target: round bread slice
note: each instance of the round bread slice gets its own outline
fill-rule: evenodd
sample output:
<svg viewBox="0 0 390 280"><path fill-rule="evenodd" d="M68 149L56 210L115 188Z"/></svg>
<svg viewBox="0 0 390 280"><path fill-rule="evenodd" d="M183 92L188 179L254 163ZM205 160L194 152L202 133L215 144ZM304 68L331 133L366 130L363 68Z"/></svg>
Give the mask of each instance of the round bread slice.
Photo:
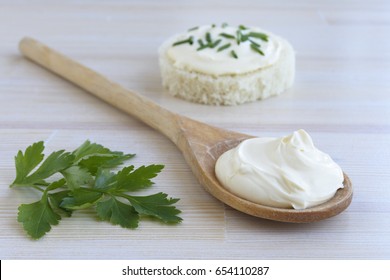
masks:
<svg viewBox="0 0 390 280"><path fill-rule="evenodd" d="M173 46L178 39L183 38L183 34L172 37L163 43L159 49L159 62L163 86L172 95L193 102L212 105L236 105L263 99L280 94L293 85L295 73L295 54L293 49L287 41L274 35L270 35L278 40L279 49L277 58L270 64L263 67L242 73L225 73L211 74L189 67L178 67L174 60L168 54L168 49L176 47ZM196 44L196 41L191 41L191 44Z"/></svg>

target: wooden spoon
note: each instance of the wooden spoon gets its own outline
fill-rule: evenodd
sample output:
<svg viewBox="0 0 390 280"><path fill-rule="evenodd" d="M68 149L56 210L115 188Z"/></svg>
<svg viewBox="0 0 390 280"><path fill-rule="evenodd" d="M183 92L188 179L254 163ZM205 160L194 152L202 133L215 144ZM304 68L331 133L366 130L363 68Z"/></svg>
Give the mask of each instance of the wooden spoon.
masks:
<svg viewBox="0 0 390 280"><path fill-rule="evenodd" d="M238 210L254 216L277 221L300 223L314 222L337 215L348 207L352 199L352 186L348 177L344 173L344 188L338 190L335 196L329 201L318 206L302 210L287 209L264 206L241 198L231 193L222 186L217 179L214 170L216 161L222 153L236 146L245 139L251 138L252 136L230 131L222 130L171 112L163 108L144 97L126 89L92 70L67 57L31 38L23 38L20 43L20 50L26 57L57 74L119 109L137 118L166 136L179 148L201 185L217 199Z"/></svg>

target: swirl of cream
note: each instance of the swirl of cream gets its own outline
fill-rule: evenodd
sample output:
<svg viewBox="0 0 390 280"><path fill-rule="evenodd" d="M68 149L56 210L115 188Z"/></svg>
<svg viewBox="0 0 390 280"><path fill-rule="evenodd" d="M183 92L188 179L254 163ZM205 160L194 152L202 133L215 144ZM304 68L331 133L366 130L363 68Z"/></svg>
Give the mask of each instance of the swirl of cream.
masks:
<svg viewBox="0 0 390 280"><path fill-rule="evenodd" d="M303 209L324 203L333 197L338 189L343 187L343 173L340 167L333 161L329 155L319 150L315 147L311 138L304 130L298 130L290 135L280 138L256 138L245 140L235 148L228 151L221 155L217 161L215 169L217 177L223 186L238 196L253 202L273 207Z"/></svg>

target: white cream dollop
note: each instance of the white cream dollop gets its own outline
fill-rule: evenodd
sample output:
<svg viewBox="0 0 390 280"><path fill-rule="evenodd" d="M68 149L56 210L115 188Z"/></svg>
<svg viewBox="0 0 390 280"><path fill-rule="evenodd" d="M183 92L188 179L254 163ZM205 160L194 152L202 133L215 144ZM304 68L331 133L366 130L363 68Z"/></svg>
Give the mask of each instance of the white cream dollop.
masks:
<svg viewBox="0 0 390 280"><path fill-rule="evenodd" d="M281 38L259 28L249 28L242 30L237 27L227 26L204 25L188 31L184 33L176 35L167 40L162 49L166 50L166 54L172 61L175 67L188 71L193 71L215 76L224 75L244 74L264 68L273 64L278 60L282 46ZM237 37L237 32L245 36L251 32L263 33L267 35L267 41L253 37L247 37L251 40L246 40L242 42L236 39L226 38L220 35L223 33ZM199 50L200 45L199 40L202 40L203 44L207 44L206 36L209 32L212 43L220 40L218 45L212 48L209 47ZM191 36L193 43L181 44L173 46L174 43L190 38ZM251 48L251 44L257 44L264 54L263 56ZM227 48L218 52L218 48L227 44L231 45ZM232 56L231 51L235 52L237 59Z"/></svg>
<svg viewBox="0 0 390 280"><path fill-rule="evenodd" d="M333 197L338 189L343 187L344 176L341 168L333 161L329 155L319 150L315 147L309 134L303 130L298 130L290 135L280 138L256 138L245 140L236 147L222 154L217 161L215 169L217 177L223 186L238 196L253 202L272 207L303 209L324 203Z"/></svg>

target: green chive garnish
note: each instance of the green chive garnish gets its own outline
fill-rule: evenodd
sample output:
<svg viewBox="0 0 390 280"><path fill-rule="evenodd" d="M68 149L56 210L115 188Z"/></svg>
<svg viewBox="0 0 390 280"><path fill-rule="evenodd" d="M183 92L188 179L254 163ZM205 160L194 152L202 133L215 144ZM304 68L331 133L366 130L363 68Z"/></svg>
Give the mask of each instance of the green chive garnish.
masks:
<svg viewBox="0 0 390 280"><path fill-rule="evenodd" d="M262 46L251 39L248 40L252 43L250 44L252 44L259 48Z"/></svg>
<svg viewBox="0 0 390 280"><path fill-rule="evenodd" d="M268 35L264 34L265 33L254 32L250 32L248 35L249 37L258 38L262 40L267 42L268 40Z"/></svg>
<svg viewBox="0 0 390 280"><path fill-rule="evenodd" d="M217 46L217 45L223 40L219 39L217 40L209 46L211 47L209 48L213 48Z"/></svg>
<svg viewBox="0 0 390 280"><path fill-rule="evenodd" d="M230 47L232 45L229 43L227 44L226 44L222 46L217 49L217 52L219 52L226 49Z"/></svg>
<svg viewBox="0 0 390 280"><path fill-rule="evenodd" d="M250 46L251 46L251 49L255 51L261 55L264 56L264 54L257 46L252 43Z"/></svg>
<svg viewBox="0 0 390 280"><path fill-rule="evenodd" d="M197 51L199 51L209 47L208 43L207 45L203 45L197 48Z"/></svg>
<svg viewBox="0 0 390 280"><path fill-rule="evenodd" d="M188 37L190 38L180 41L174 43L173 46L175 46L188 43L188 44L192 45L193 43L193 36Z"/></svg>
<svg viewBox="0 0 390 280"><path fill-rule="evenodd" d="M209 43L213 42L212 41L211 36L209 32L207 32L206 35L206 41Z"/></svg>
<svg viewBox="0 0 390 280"><path fill-rule="evenodd" d="M234 50L233 49L230 53L233 58L238 59L238 57Z"/></svg>
<svg viewBox="0 0 390 280"><path fill-rule="evenodd" d="M194 27L193 27L187 30L189 31L193 31L198 29L200 27L196 26Z"/></svg>
<svg viewBox="0 0 390 280"><path fill-rule="evenodd" d="M241 33L241 42L244 42L248 40L249 39L248 35L245 35Z"/></svg>
<svg viewBox="0 0 390 280"><path fill-rule="evenodd" d="M236 35L236 41L238 45L240 44L241 40L242 34L240 30L237 30Z"/></svg>
<svg viewBox="0 0 390 280"><path fill-rule="evenodd" d="M249 41L251 49L256 52L263 56L265 55L261 49L261 45L254 40L254 38L262 40L268 42L268 35L264 33L258 32L250 32L249 28L243 25L239 25L236 31L235 35L230 34L226 33L221 33L217 36L223 37L214 41L213 40L209 31L206 33L204 38L198 39L197 38L198 48L195 50L199 51L208 48L215 48L225 41L221 38L236 40L234 41L239 45L243 42ZM194 37L190 36L189 38L173 43L173 46L184 44L188 44L192 45L194 42ZM217 53L227 49L233 45L230 43L226 43L216 49ZM232 49L229 54L232 58L238 59L237 53ZM199 29L200 27L196 26L187 30L192 31ZM222 23L221 27L224 28L229 25L226 23ZM212 24L210 28L215 28L217 24Z"/></svg>
<svg viewBox="0 0 390 280"><path fill-rule="evenodd" d="M219 36L229 39L236 39L234 35L229 34L225 33L220 33Z"/></svg>

